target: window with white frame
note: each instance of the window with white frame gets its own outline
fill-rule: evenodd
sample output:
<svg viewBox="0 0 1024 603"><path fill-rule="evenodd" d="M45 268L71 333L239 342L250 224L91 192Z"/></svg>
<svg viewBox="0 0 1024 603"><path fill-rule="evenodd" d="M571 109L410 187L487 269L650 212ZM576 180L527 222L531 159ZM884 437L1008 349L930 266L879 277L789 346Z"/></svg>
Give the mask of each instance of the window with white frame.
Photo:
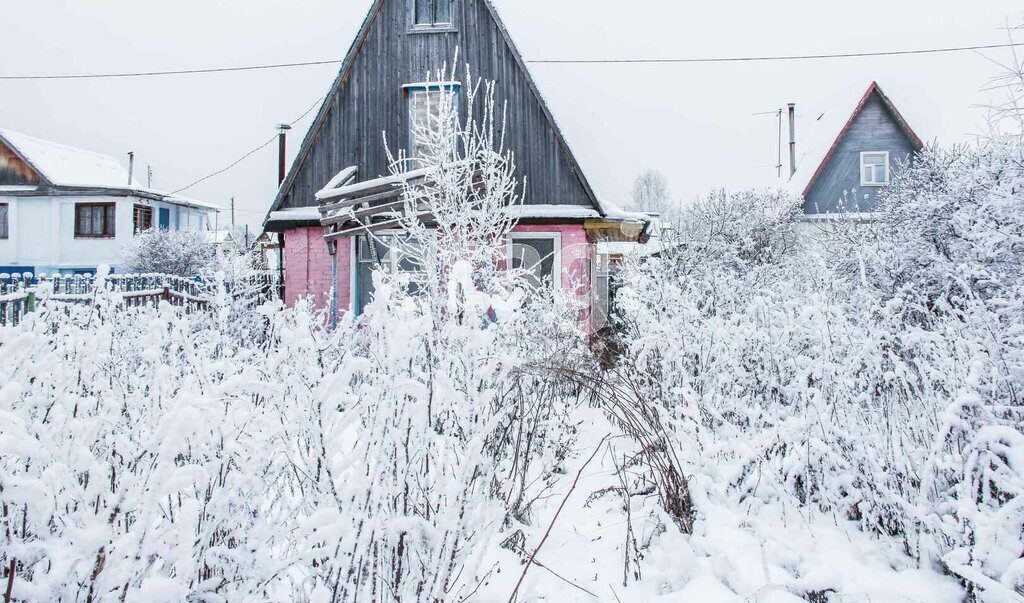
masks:
<svg viewBox="0 0 1024 603"><path fill-rule="evenodd" d="M414 161L413 169L424 167L414 164L436 158L437 153L455 154L455 138L448 139L446 135L449 131L441 120L456 120L459 84L455 82L437 84L405 86L408 111L409 137L407 150L409 159ZM454 128L449 130L454 133Z"/></svg>
<svg viewBox="0 0 1024 603"><path fill-rule="evenodd" d="M885 151L872 151L870 152L861 152L860 157L861 181L861 186L882 186L888 184L890 180L889 157L889 152Z"/></svg>
<svg viewBox="0 0 1024 603"><path fill-rule="evenodd" d="M518 233L511 235L510 246L510 269L525 269L528 283L536 290L556 290L560 288L561 260L560 233Z"/></svg>
<svg viewBox="0 0 1024 603"><path fill-rule="evenodd" d="M373 272L382 271L389 274L406 274L409 294L417 295L426 284L426 274L419 260L425 250L424 243L416 241L406 234L394 234L378 234L371 236L360 236L356 238L354 307L356 314L361 314L366 305L372 301L374 293Z"/></svg>
<svg viewBox="0 0 1024 603"><path fill-rule="evenodd" d="M450 28L453 21L452 17L454 0L411 0L412 4L412 12L414 29Z"/></svg>
<svg viewBox="0 0 1024 603"><path fill-rule="evenodd" d="M9 205L5 203L0 203L0 239L5 239L9 238Z"/></svg>

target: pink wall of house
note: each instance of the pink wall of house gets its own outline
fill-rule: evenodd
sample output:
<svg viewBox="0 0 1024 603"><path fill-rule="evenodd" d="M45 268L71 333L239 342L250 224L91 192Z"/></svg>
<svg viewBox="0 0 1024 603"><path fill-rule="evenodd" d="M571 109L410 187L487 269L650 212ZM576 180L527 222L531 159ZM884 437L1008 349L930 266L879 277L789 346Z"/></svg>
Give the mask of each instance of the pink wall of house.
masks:
<svg viewBox="0 0 1024 603"><path fill-rule="evenodd" d="M318 227L305 227L286 230L285 235L285 302L292 307L300 298L313 297L315 307L322 308L329 304L332 281L332 260L323 237L323 229ZM582 224L519 225L514 229L514 233L556 233L560 235L561 249L562 290L573 294L580 300L589 300L591 283L590 262L592 247L587 240L586 232ZM338 251L339 311L344 312L351 308L352 282L352 245L349 238L338 241Z"/></svg>
<svg viewBox="0 0 1024 603"><path fill-rule="evenodd" d="M591 247L587 239L586 232L582 224L547 224L543 225L518 225L513 229L513 233L560 233L561 243L562 291L574 294L580 299L585 299L589 297L591 284L590 273L590 259Z"/></svg>
<svg viewBox="0 0 1024 603"><path fill-rule="evenodd" d="M306 227L287 230L285 234L285 303L291 307L301 298L313 296L315 307L324 309L329 303L332 284L332 259L328 252L326 243L323 238L324 229L317 227ZM349 308L351 293L351 243L346 239L338 243L339 293L339 309L344 311Z"/></svg>

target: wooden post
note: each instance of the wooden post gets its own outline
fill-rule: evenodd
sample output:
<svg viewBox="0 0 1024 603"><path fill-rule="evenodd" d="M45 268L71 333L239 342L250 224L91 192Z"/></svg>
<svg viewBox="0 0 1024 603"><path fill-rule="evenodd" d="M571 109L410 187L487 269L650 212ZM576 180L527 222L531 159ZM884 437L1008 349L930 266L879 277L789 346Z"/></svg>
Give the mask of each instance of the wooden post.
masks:
<svg viewBox="0 0 1024 603"><path fill-rule="evenodd" d="M12 558L10 561L6 590L5 589L4 603L11 603L12 599L14 579L15 579L16 561Z"/></svg>

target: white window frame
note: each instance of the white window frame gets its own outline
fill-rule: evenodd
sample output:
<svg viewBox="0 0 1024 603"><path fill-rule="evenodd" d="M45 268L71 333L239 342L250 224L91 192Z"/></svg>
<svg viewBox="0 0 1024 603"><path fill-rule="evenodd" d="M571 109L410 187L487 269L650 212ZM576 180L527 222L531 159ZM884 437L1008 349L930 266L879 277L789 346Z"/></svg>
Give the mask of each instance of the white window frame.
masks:
<svg viewBox="0 0 1024 603"><path fill-rule="evenodd" d="M562 258L562 248L561 233L556 231L540 231L536 232L528 231L510 233L508 241L508 250L507 255L510 266L514 256L514 245L516 240L529 239L550 239L554 241L554 258L552 269L552 290L556 293L561 291L563 286L562 279L563 275Z"/></svg>
<svg viewBox="0 0 1024 603"><path fill-rule="evenodd" d="M453 118L456 126L455 130L458 130L459 100L462 85L460 81L408 83L402 86L405 105L405 114L407 122L406 147L407 158L411 164L415 164L419 158L415 153L416 145L415 129L412 111L414 95L419 92L449 92L452 96L452 105L454 112ZM409 168L415 170L417 166L413 165Z"/></svg>
<svg viewBox="0 0 1024 603"><path fill-rule="evenodd" d="M881 187L890 184L891 174L890 155L889 151L862 151L860 154L860 180L861 186ZM884 181L881 182L869 181L865 179L865 158L869 155L875 156L880 155L884 157Z"/></svg>
<svg viewBox="0 0 1024 603"><path fill-rule="evenodd" d="M350 241L350 248L349 311L354 313L358 309L361 316L363 308L358 308L358 300L359 288L358 275L360 264L364 263L359 256L360 251L359 238L364 237L371 239L377 238L407 236L408 232L404 230L391 228L371 233L355 234L349 237ZM388 254L389 256L386 269L393 273L398 270L400 259L398 255L393 253L389 247Z"/></svg>

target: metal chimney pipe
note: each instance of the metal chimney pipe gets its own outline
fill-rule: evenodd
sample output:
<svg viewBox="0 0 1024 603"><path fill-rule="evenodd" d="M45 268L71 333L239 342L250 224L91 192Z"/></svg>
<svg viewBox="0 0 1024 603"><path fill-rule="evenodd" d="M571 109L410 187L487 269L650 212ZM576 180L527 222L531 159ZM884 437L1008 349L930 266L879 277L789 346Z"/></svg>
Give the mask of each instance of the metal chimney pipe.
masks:
<svg viewBox="0 0 1024 603"><path fill-rule="evenodd" d="M134 152L128 152L128 185L129 187L133 186L134 158Z"/></svg>
<svg viewBox="0 0 1024 603"><path fill-rule="evenodd" d="M282 184L286 176L286 132L291 129L290 125L282 123L277 126L279 132L278 136L279 148L278 175L278 182L279 186Z"/></svg>
<svg viewBox="0 0 1024 603"><path fill-rule="evenodd" d="M795 103L788 103L789 134L790 178L794 175L797 169L796 160L796 128L795 119L796 115L795 108Z"/></svg>

